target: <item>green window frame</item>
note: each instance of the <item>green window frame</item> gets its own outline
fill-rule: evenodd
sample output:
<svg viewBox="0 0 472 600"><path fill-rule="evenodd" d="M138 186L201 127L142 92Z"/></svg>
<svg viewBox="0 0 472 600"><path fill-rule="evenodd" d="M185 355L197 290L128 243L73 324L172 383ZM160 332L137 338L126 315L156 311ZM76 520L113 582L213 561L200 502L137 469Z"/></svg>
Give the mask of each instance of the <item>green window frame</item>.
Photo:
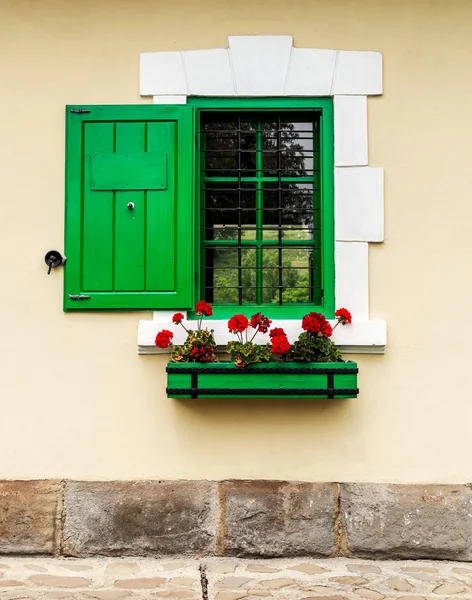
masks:
<svg viewBox="0 0 472 600"><path fill-rule="evenodd" d="M213 303L213 318L227 318L236 312L249 315L260 309L273 317L286 319L299 318L311 310L315 310L330 318L334 317L334 162L333 103L331 98L296 99L290 98L188 98L188 104L195 108L197 140L195 173L196 221L195 225L196 289L198 297L205 297L205 283L202 275L205 258L204 253L211 247L231 248L231 244L240 248L256 248L256 271L258 296L255 302L250 304L221 304ZM204 210L204 191L207 184L223 183L225 178L206 176L204 165L202 165L202 124L210 114L213 118L220 112L223 121L227 113L250 114L261 113L265 116L272 112L276 115L286 114L296 118L297 114L304 116L311 112L319 127L319 171L316 175L319 179L320 221L321 231L319 264L321 268L320 289L314 303L286 304L265 303L261 299L262 248L270 248L271 242L262 241L261 187L271 183L271 178L265 177L261 171L261 159L257 159L255 177L245 178L246 182L256 183L257 191L257 238L242 242L240 234L237 242L222 242L205 240L205 230L202 226L202 214ZM283 247L299 247L307 244L285 241ZM296 178L297 183L309 183L311 178ZM261 156L260 150L262 142L258 139L256 156ZM310 182L314 184L314 172ZM256 137L262 138L259 130ZM195 317L194 313L190 313L189 318ZM274 182L281 180L274 177Z"/></svg>

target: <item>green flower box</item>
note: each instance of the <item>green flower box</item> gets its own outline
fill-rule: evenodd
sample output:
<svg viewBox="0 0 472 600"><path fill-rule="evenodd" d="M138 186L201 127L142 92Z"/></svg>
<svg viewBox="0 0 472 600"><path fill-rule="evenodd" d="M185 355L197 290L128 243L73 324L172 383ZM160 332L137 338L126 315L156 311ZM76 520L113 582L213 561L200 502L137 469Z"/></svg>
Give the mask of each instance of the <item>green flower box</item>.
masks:
<svg viewBox="0 0 472 600"><path fill-rule="evenodd" d="M241 369L231 362L207 363L177 363L169 362L167 368L167 397L172 398L303 398L323 399L356 398L359 392L357 385L358 368L356 362L326 363L288 363L274 362L253 364Z"/></svg>

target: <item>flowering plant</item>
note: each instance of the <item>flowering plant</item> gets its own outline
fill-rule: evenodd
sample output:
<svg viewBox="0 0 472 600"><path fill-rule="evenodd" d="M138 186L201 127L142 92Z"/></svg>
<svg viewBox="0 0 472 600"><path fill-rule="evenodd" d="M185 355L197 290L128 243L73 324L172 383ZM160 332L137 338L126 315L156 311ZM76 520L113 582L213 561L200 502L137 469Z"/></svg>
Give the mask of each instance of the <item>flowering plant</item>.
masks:
<svg viewBox="0 0 472 600"><path fill-rule="evenodd" d="M290 348L286 359L297 362L343 362L341 352L330 338L334 329L340 324L344 325L352 323L352 318L350 312L344 308L340 308L335 312L336 324L332 327L325 317L319 313L311 312L304 316L302 320L302 329L304 330Z"/></svg>
<svg viewBox="0 0 472 600"><path fill-rule="evenodd" d="M218 361L215 354L216 346L213 334L214 330L203 329L202 324L203 316L211 316L213 313L211 305L204 301L198 301L195 308L198 317L197 322L197 330L187 329L183 323L184 315L180 312L174 314L172 320L175 325L179 325L183 327L187 333L187 338L182 346L173 346L171 357L172 362L196 362L205 363ZM157 335L155 341L156 346L163 348L167 348L171 343L173 337L173 333L167 330L162 330Z"/></svg>
<svg viewBox="0 0 472 600"><path fill-rule="evenodd" d="M232 361L239 367L245 367L252 363L269 362L272 356L271 346L268 344L261 345L254 343L254 339L258 333L267 334L272 321L259 312L251 316L250 321L246 316L241 314L235 315L228 320L228 328L230 332L237 335L237 341L230 341L227 345L227 351ZM250 327L254 332L248 340L248 331Z"/></svg>
<svg viewBox="0 0 472 600"><path fill-rule="evenodd" d="M236 314L228 320L228 330L238 338L227 343L227 351L235 365L242 368L255 363L274 361L285 362L343 362L340 351L331 339L333 331L339 324L346 325L352 322L351 314L346 308L340 308L335 313L336 322L334 328L321 313L311 312L304 316L301 323L303 331L295 342L291 345L284 330L278 327L270 328L272 321L260 312L255 313L249 320L244 314ZM202 329L203 316L212 316L213 312L211 305L202 300L196 304L197 322L197 330L187 329L183 323L184 317L182 313L175 313L172 320L175 325L181 325L188 334L183 346L173 346L171 358L172 362L217 362L214 330ZM156 346L166 348L172 344L173 333L165 329L158 333L155 340ZM255 343L254 339L259 333L264 335L269 333L269 342L262 344Z"/></svg>

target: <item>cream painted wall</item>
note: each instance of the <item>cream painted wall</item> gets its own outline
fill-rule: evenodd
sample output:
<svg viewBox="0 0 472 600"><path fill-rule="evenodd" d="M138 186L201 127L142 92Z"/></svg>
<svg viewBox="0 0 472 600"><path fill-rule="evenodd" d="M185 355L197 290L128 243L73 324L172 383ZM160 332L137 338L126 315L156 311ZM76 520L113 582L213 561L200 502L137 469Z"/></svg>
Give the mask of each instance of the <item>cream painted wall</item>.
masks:
<svg viewBox="0 0 472 600"><path fill-rule="evenodd" d="M470 443L471 402L468 382L472 325L468 316L472 285L469 275L472 171L470 163L472 76L470 71L472 6L471 0L292 0L203 0L197 3L190 0L0 0L0 179L1 183L0 254L2 260L0 374L0 478L160 479L249 478L330 481L469 482L472 447ZM47 277L43 257L48 248L63 249L64 104L69 103L142 103L138 90L139 53L147 51L225 47L227 35L290 34L298 47L375 50L384 55L384 96L369 100L370 165L386 167L386 242L370 248L371 314L388 321L389 343L385 356L359 356L361 394L356 401L173 401L165 398L165 357L137 355L136 324L147 313L63 314L61 305L62 273L59 269Z"/></svg>

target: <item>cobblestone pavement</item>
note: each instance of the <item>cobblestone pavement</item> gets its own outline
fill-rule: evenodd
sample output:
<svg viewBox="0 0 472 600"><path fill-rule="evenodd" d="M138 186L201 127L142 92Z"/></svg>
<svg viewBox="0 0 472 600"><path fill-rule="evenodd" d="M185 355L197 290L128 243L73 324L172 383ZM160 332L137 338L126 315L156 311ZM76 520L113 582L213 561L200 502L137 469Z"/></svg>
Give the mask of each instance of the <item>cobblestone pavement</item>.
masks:
<svg viewBox="0 0 472 600"><path fill-rule="evenodd" d="M264 598L278 600L381 600L385 598L399 600L446 600L456 598L472 600L472 563L462 563L427 561L370 561L339 559L312 560L306 559L245 560L239 559L152 559L132 558L120 559L110 558L86 559L2 557L0 561L0 599L16 600L45 599L102 600L153 599L224 600L260 600Z"/></svg>

